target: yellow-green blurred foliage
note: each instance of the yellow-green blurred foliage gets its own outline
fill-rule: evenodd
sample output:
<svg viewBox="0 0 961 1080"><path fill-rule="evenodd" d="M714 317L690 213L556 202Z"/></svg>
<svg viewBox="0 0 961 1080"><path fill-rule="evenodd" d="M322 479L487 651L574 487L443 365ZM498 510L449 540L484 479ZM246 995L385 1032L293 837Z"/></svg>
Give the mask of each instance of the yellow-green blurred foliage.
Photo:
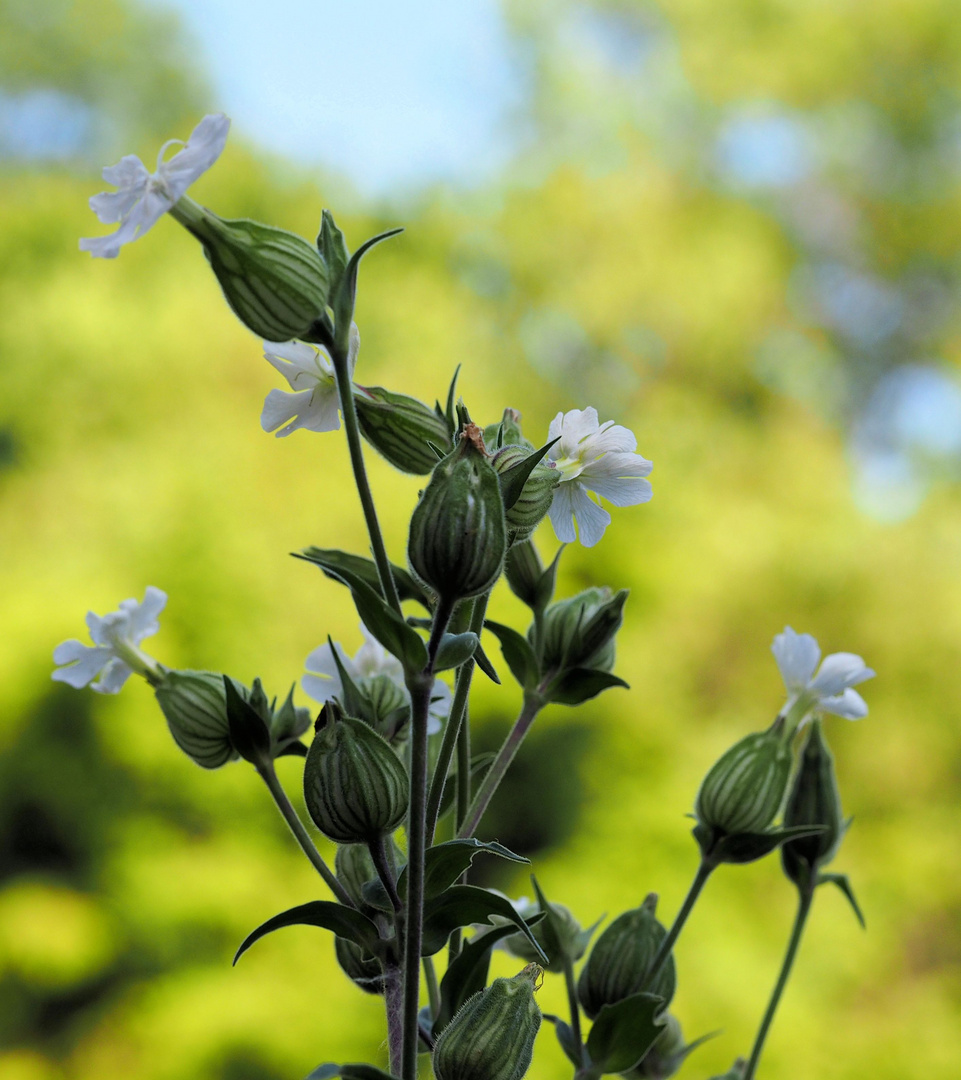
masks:
<svg viewBox="0 0 961 1080"><path fill-rule="evenodd" d="M434 400L461 363L460 388L475 418L489 422L514 405L535 442L558 411L589 406L636 431L641 452L655 461L653 503L620 511L597 549L570 548L562 558L561 596L593 583L632 589L615 669L632 685L572 711L554 706L540 717L519 775L481 832L526 843L542 886L588 924L659 892L663 920L675 912L697 862L686 814L704 771L734 739L771 721L784 693L768 645L786 623L815 635L825 651L858 651L879 674L863 688L872 713L862 724L828 721L846 811L856 817L835 868L849 873L869 923L862 933L838 892L822 891L761 1070L768 1077L954 1080L961 1072L961 877L958 873L961 668L961 501L956 485L938 484L913 517L883 525L854 507L843 410L789 396L758 380L755 356L774 331L792 334L828 363L827 386L845 363L829 333L800 323L790 296L800 243L772 205L708 182L664 133L634 123L623 75L603 109L590 101L592 70L569 67L551 32L566 4L512 4L515 31L533 45L542 128L515 177L469 200L433 195L402 215L408 231L364 260L357 317L363 340L356 378ZM112 263L78 254L77 237L98 231L86 204L97 175L7 168L0 181L0 688L0 1073L16 1080L270 1080L302 1076L319 1061L384 1060L382 1006L339 973L328 934L299 927L268 937L231 969L234 947L263 918L324 893L247 765L205 773L178 752L143 682L110 699L50 683L52 646L82 632L84 611L104 612L153 583L170 593L160 634L145 645L165 665L222 670L283 695L328 632L352 653L361 641L345 591L287 553L309 545L367 549L341 436L303 433L276 440L259 429L260 404L278 380L252 337L230 315L194 241L168 218ZM799 108L861 101L910 132L922 128L924 106L955 83L961 47L956 5L923 0L864 5L739 0L723 5L666 0L648 13L672 26L687 88L705 111L760 92ZM678 946L679 989L674 1008L689 1037L724 1029L685 1065L682 1077L709 1076L746 1051L774 979L793 914L794 894L773 859L716 874ZM880 185L853 194L874 263L896 269L928 257L958 260L957 179L922 198L900 200ZM235 140L195 194L225 216L253 216L311 236L330 191L271 166ZM390 550L399 562L419 483L372 459L370 469ZM79 24L53 41L69 64L61 87L98 105L79 72L107 46ZM520 695L480 682L475 713L482 743L511 717ZM530 1077L546 1080L569 1069L545 1024ZM157 147L153 107L141 106L131 151L150 161ZM398 215L339 216L354 246ZM558 791L572 793L555 830L536 817L538 805ZM494 614L523 628L523 608L502 588ZM957 319L942 330L939 354L959 356ZM560 981L548 976L541 1006L563 1012ZM280 773L299 804L297 759L283 759ZM0 41L25 19L3 3ZM515 893L531 892L521 872L497 883ZM548 557L556 545L546 525L537 540ZM31 83L56 76L49 55ZM498 953L497 974L517 966Z"/></svg>

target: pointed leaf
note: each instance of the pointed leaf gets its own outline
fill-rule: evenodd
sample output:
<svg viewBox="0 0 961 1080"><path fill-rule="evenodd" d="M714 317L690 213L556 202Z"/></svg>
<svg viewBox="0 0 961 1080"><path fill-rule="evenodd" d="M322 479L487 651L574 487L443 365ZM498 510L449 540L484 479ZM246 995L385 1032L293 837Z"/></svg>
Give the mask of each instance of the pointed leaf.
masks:
<svg viewBox="0 0 961 1080"><path fill-rule="evenodd" d="M551 683L546 695L551 702L572 706L577 705L596 696L603 691L612 687L630 688L625 681L609 672L593 669L575 668L564 672Z"/></svg>
<svg viewBox="0 0 961 1080"><path fill-rule="evenodd" d="M582 1048L579 1044L570 1025L553 1014L543 1013L543 1018L554 1025L558 1041L569 1060L579 1069L584 1065L582 1058Z"/></svg>
<svg viewBox="0 0 961 1080"><path fill-rule="evenodd" d="M473 657L478 668L496 685L500 685L501 681L495 669L480 643L479 642Z"/></svg>
<svg viewBox="0 0 961 1080"><path fill-rule="evenodd" d="M476 923L491 922L491 916L496 915L511 922L519 930L523 932L539 955L547 962L542 950L532 935L528 925L515 910L507 899L481 888L465 885L456 885L425 902L422 955L432 955L443 948L454 929Z"/></svg>
<svg viewBox="0 0 961 1080"><path fill-rule="evenodd" d="M524 487L532 471L546 455L554 444L560 440L559 436L539 449L531 452L528 456L500 474L499 479L505 510L511 509L520 497Z"/></svg>
<svg viewBox="0 0 961 1080"><path fill-rule="evenodd" d="M293 756L306 757L308 752L307 746L296 740L285 744L279 749L274 752L274 757L279 758L285 756Z"/></svg>
<svg viewBox="0 0 961 1080"><path fill-rule="evenodd" d="M328 293L332 293L340 284L348 262L349 256L344 234L335 223L329 209L323 209L322 214L322 220L320 232L317 239L317 246L327 265L329 285Z"/></svg>
<svg viewBox="0 0 961 1080"><path fill-rule="evenodd" d="M862 928L866 928L866 923L861 909L857 901L847 875L832 873L818 874L817 885L826 884L835 884L848 900Z"/></svg>
<svg viewBox="0 0 961 1080"><path fill-rule="evenodd" d="M455 417L455 401L456 385L461 365L458 364L453 375L449 389L446 404L446 409L444 414L452 440L457 430L457 423Z"/></svg>
<svg viewBox="0 0 961 1080"><path fill-rule="evenodd" d="M234 957L234 964L257 940L278 929L295 925L315 926L329 930L338 936L352 941L375 954L379 951L380 939L376 926L372 921L355 909L329 901L312 901L283 912L266 921L245 938Z"/></svg>
<svg viewBox="0 0 961 1080"><path fill-rule="evenodd" d="M457 956L449 965L440 983L441 1005L432 1030L435 1035L439 1034L469 997L486 987L491 951L494 945L505 937L517 932L516 928L509 924L493 928L475 937L463 945Z"/></svg>
<svg viewBox="0 0 961 1080"><path fill-rule="evenodd" d="M426 898L438 896L456 881L470 866L474 857L481 852L486 852L517 863L530 863L529 859L515 854L498 842L483 842L473 838L451 840L428 848L425 854L424 889ZM405 895L407 876L406 864L398 876L398 891L401 896Z"/></svg>
<svg viewBox="0 0 961 1080"><path fill-rule="evenodd" d="M293 553L295 557L317 564L327 576L339 581L343 581L339 571L348 571L364 580L377 592L382 596L381 584L375 563L371 559L334 549L324 549L312 546L307 548L301 553ZM430 611L430 601L428 595L405 569L391 563L392 577L401 600L414 600Z"/></svg>
<svg viewBox="0 0 961 1080"><path fill-rule="evenodd" d="M665 1020L654 1019L664 1007L664 1000L659 995L639 993L612 1004L602 1006L595 1020L587 1041L587 1049L593 1063L604 1073L617 1073L626 1071L636 1065L647 1052L661 1033Z"/></svg>
<svg viewBox="0 0 961 1080"><path fill-rule="evenodd" d="M816 835L825 830L823 826L796 826L773 830L769 832L753 834L733 834L722 837L713 847L710 856L714 861L740 864L754 861L765 856L787 841L805 836Z"/></svg>
<svg viewBox="0 0 961 1080"><path fill-rule="evenodd" d="M231 742L238 753L246 760L256 766L264 764L270 760L271 740L269 729L261 716L239 693L232 679L225 675L223 678L226 696L226 708Z"/></svg>
<svg viewBox="0 0 961 1080"><path fill-rule="evenodd" d="M444 634L438 649L434 665L434 671L442 671L458 667L473 656L479 643L477 635L471 632L466 632L459 634Z"/></svg>
<svg viewBox="0 0 961 1080"><path fill-rule="evenodd" d="M486 619L484 624L499 640L503 656L515 678L524 689L531 689L537 684L538 676L537 662L530 645L525 638L511 627Z"/></svg>
<svg viewBox="0 0 961 1080"><path fill-rule="evenodd" d="M349 1063L341 1065L328 1063L317 1066L304 1080L333 1080L336 1076L345 1080L397 1080L391 1074L371 1065L364 1063Z"/></svg>
<svg viewBox="0 0 961 1080"><path fill-rule="evenodd" d="M337 288L330 293L329 302L334 313L335 323L335 332L342 348L346 351L346 343L355 303L357 276L360 260L372 247L402 232L403 228L395 228L376 235L365 242L350 257Z"/></svg>

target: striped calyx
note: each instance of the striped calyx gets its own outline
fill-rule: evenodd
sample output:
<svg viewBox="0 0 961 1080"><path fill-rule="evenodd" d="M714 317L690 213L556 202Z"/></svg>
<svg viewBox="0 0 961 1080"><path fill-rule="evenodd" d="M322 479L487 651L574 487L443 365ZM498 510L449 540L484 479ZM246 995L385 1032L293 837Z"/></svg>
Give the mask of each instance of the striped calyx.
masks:
<svg viewBox="0 0 961 1080"><path fill-rule="evenodd" d="M612 1005L639 992L648 992L663 997L665 1009L673 997L676 985L676 975L673 955L669 956L654 979L650 982L648 974L659 948L666 937L666 930L656 918L657 895L651 893L639 907L625 912L612 922L595 943L580 975L577 986L578 998L588 1017L594 1019L604 1005Z"/></svg>
<svg viewBox="0 0 961 1080"><path fill-rule="evenodd" d="M536 527L549 511L560 476L553 464L542 460L535 466L526 481L519 497L504 513L510 545L528 539ZM500 475L529 458L532 452L527 446L514 444L504 446L494 452L491 461L494 470Z"/></svg>
<svg viewBox="0 0 961 1080"><path fill-rule="evenodd" d="M507 544L503 503L499 482L485 450L480 428L468 422L453 452L437 464L412 516L408 547L408 556L412 572L444 601L450 603L481 594L492 586L501 572Z"/></svg>
<svg viewBox="0 0 961 1080"><path fill-rule="evenodd" d="M783 803L791 766L790 742L784 738L783 724L777 720L766 732L750 734L726 751L705 776L695 800L695 814L701 824L728 834L746 834L762 832L773 823Z"/></svg>
<svg viewBox="0 0 961 1080"><path fill-rule="evenodd" d="M407 774L402 763L386 741L360 720L342 715L336 705L328 703L322 712L317 731L306 758L304 772L304 792L307 809L316 827L332 840L342 844L373 843L398 828L406 815L409 787Z"/></svg>
<svg viewBox="0 0 961 1080"><path fill-rule="evenodd" d="M175 742L194 762L205 768L214 769L237 757L229 735L223 676L212 672L167 670L155 688L155 695Z"/></svg>
<svg viewBox="0 0 961 1080"><path fill-rule="evenodd" d="M438 462L438 455L431 449L430 442L445 453L452 447L446 419L417 399L378 387L355 386L355 403L361 432L368 442L391 464L403 472L422 475L430 473Z"/></svg>
<svg viewBox="0 0 961 1080"><path fill-rule="evenodd" d="M628 594L624 589L613 595L607 587L592 587L574 596L551 605L546 610L543 629L543 665L546 672L580 668L611 671L615 658L615 637L623 618L623 607Z"/></svg>
<svg viewBox="0 0 961 1080"><path fill-rule="evenodd" d="M325 262L315 247L302 238L284 230L246 219L225 220L183 196L170 213L199 240L232 310L250 330L269 341L285 341L295 338L312 339L314 323L327 320L328 271Z"/></svg>
<svg viewBox="0 0 961 1080"><path fill-rule="evenodd" d="M666 1080L677 1072L693 1047L686 1045L679 1021L671 1014L667 1014L662 1032L638 1064L626 1072L621 1074L626 1080Z"/></svg>
<svg viewBox="0 0 961 1080"><path fill-rule="evenodd" d="M845 829L832 754L825 741L820 721L815 719L811 726L785 806L783 821L784 827L823 826L824 832L788 842L781 847L782 864L787 875L795 884L804 887L818 868L832 859L843 837Z"/></svg>
<svg viewBox="0 0 961 1080"><path fill-rule="evenodd" d="M541 1023L541 1012L533 997L543 975L537 964L530 964L514 978L497 978L485 989L469 998L439 1035L433 1052L432 1065L436 1080L520 1080L528 1070L532 1059L534 1041Z"/></svg>

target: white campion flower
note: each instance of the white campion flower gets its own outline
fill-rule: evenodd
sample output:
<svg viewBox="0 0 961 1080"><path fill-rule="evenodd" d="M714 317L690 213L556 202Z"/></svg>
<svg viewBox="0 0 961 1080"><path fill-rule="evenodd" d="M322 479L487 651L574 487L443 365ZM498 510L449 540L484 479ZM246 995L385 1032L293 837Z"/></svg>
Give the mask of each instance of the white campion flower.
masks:
<svg viewBox="0 0 961 1080"><path fill-rule="evenodd" d="M274 389L266 396L261 417L262 428L268 432L276 431L277 437L286 436L300 428L317 432L333 431L340 427L339 411L340 403L332 361L325 349L299 341L279 342L263 341L265 359L285 377L293 392ZM356 325L352 324L349 337L348 358L348 374L352 375L360 345L360 336Z"/></svg>
<svg viewBox="0 0 961 1080"><path fill-rule="evenodd" d="M772 649L789 697L782 711L783 716L793 711L802 724L811 713L827 712L852 720L862 719L869 710L863 698L852 687L876 675L858 654L837 653L826 656L815 674L821 654L817 641L810 634L799 634L787 625L783 632L775 636Z"/></svg>
<svg viewBox="0 0 961 1080"><path fill-rule="evenodd" d="M88 646L75 639L64 641L55 648L53 661L60 666L52 674L52 678L79 689L92 683L91 689L103 693L117 693L132 673L160 678L158 664L138 647L143 639L156 633L159 628L158 616L167 602L167 594L152 585L146 589L143 603L132 598L121 601L119 610L100 616L88 611L86 621L94 646ZM98 676L98 682L91 682Z"/></svg>
<svg viewBox="0 0 961 1080"><path fill-rule="evenodd" d="M81 239L79 245L81 250L90 252L93 257L116 258L121 247L147 232L185 193L189 186L214 164L224 148L231 120L221 113L207 115L195 128L186 143L176 139L168 140L159 150L156 173L151 174L137 155L126 155L115 165L104 168L102 175L104 180L118 188L117 192L104 192L92 197L88 203L103 224L119 222L119 228L113 233L103 237ZM182 145L182 149L167 162L162 159L171 145Z"/></svg>
<svg viewBox="0 0 961 1080"><path fill-rule="evenodd" d="M611 421L599 426L596 409L591 407L558 414L550 424L548 440L561 437L548 453L561 477L555 492L549 515L558 539L565 543L573 542L579 533L581 543L587 547L594 546L601 538L611 519L610 515L589 496L589 491L617 506L629 506L649 501L652 496L651 484L646 478L652 470L652 463L635 453L637 443L633 432Z"/></svg>
<svg viewBox="0 0 961 1080"><path fill-rule="evenodd" d="M385 675L407 694L402 663L375 639L362 622L359 627L365 641L352 659L347 657L339 643L335 643L341 663L350 678L355 681ZM311 698L323 704L336 697L343 699L343 686L330 645L323 644L311 652L304 663L308 673L302 677L302 687ZM441 731L442 722L450 714L451 692L446 683L439 679L434 684L428 718L428 735Z"/></svg>

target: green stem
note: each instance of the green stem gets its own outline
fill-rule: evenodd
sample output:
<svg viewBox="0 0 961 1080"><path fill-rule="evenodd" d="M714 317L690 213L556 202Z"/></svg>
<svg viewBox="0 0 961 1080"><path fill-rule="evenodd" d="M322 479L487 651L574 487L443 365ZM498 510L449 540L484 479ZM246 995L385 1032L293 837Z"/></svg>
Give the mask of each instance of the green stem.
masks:
<svg viewBox="0 0 961 1080"><path fill-rule="evenodd" d="M539 695L533 692L525 692L524 703L521 711L484 778L457 833L459 839L473 836L494 794L512 762L535 718L545 702Z"/></svg>
<svg viewBox="0 0 961 1080"><path fill-rule="evenodd" d="M388 853L386 838L382 836L376 841L372 842L368 845L373 864L388 895L394 914L396 923L403 909L402 903L397 892L394 875L391 869Z"/></svg>
<svg viewBox="0 0 961 1080"><path fill-rule="evenodd" d="M776 1010L788 980L813 900L813 888L799 890L799 902L794 924L781 970L766 1011L760 1025L743 1080L752 1080L761 1055L767 1034L773 1021Z"/></svg>
<svg viewBox="0 0 961 1080"><path fill-rule="evenodd" d="M577 995L572 962L569 957L565 956L564 963L564 971L571 1021L571 1028L574 1039L578 1047L581 1058L581 1065L575 1070L575 1076L584 1065L584 1048L580 1024L579 1005Z"/></svg>
<svg viewBox="0 0 961 1080"><path fill-rule="evenodd" d="M400 968L395 964L389 964L384 968L385 990L385 1004L388 1034L389 1061L390 1071L393 1076L399 1076L401 1067L403 1035L402 1018L402 982Z"/></svg>
<svg viewBox="0 0 961 1080"><path fill-rule="evenodd" d="M702 859L687 895L667 935L655 956L647 975L645 986L650 987L666 962L701 892L716 864Z"/></svg>
<svg viewBox="0 0 961 1080"><path fill-rule="evenodd" d="M272 762L257 767L258 773L264 781L284 819L304 853L338 900L346 906L355 907L354 903L328 866L318 851L280 783Z"/></svg>
<svg viewBox="0 0 961 1080"><path fill-rule="evenodd" d="M364 464L360 433L353 393L351 374L348 369L346 352L331 345L331 351L341 408L353 472L366 523L373 555L386 602L397 612L401 613L401 606L379 524Z"/></svg>
<svg viewBox="0 0 961 1080"><path fill-rule="evenodd" d="M435 966L431 957L423 957L423 968L427 986L430 1009L432 1018L436 1018L440 1010L440 991Z"/></svg>

